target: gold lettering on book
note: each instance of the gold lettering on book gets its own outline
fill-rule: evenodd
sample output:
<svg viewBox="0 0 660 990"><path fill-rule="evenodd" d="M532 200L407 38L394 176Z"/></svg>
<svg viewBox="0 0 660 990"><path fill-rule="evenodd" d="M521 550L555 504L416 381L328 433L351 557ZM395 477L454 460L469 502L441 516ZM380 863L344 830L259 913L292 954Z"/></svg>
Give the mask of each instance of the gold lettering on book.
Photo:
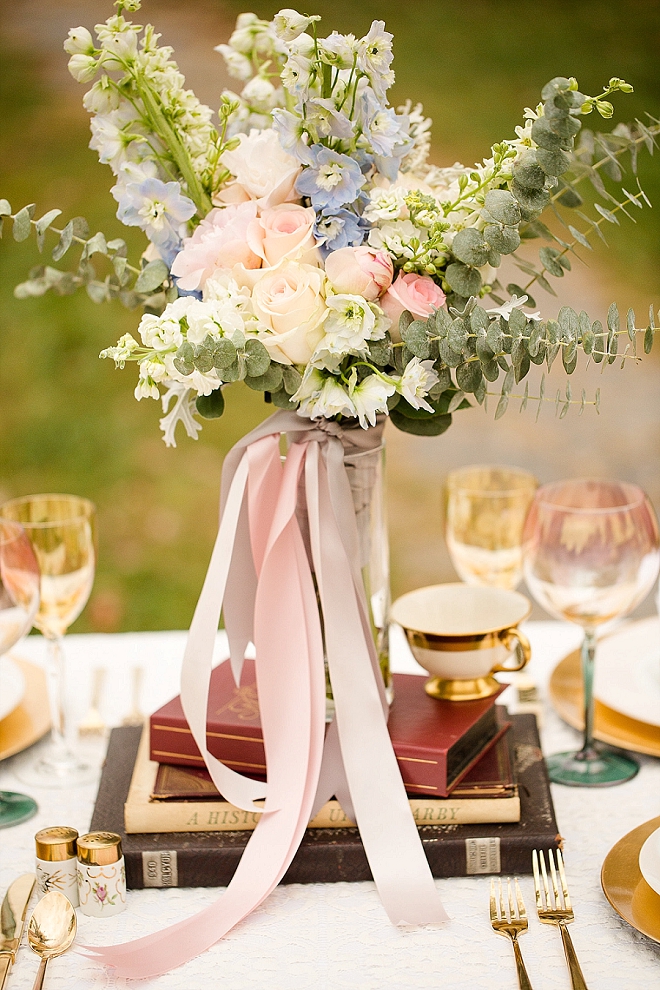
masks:
<svg viewBox="0 0 660 990"><path fill-rule="evenodd" d="M455 806L448 806L436 807L428 806L426 807L416 807L413 811L413 817L417 823L433 822L437 823L457 821L459 816L459 809Z"/></svg>
<svg viewBox="0 0 660 990"><path fill-rule="evenodd" d="M224 705L216 710L216 715L220 715L225 712L230 712L242 721L256 721L259 717L259 710L257 697L256 686L252 685L245 685L234 690L233 697Z"/></svg>

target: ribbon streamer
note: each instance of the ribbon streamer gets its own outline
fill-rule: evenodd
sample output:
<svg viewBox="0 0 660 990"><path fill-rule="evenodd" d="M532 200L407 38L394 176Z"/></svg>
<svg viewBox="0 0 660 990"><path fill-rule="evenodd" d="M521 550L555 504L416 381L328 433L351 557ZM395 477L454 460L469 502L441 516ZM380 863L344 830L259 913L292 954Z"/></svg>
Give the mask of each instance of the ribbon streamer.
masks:
<svg viewBox="0 0 660 990"><path fill-rule="evenodd" d="M357 823L378 891L390 920L396 924L438 923L446 919L414 822L386 726L386 704L358 562L358 534L339 427L333 423L314 423L280 410L232 447L224 462L219 532L189 633L182 669L181 700L189 726L216 786L224 798L242 809L263 811L231 881L219 899L199 913L164 930L128 943L106 947L80 947L86 954L116 968L117 976L135 978L154 977L179 966L211 946L262 902L281 880L296 852L313 811L334 794ZM213 646L223 604L234 676L239 681L246 645L252 640L256 650L256 675L268 776L267 784L247 778L225 766L207 750L206 723ZM324 619L325 647L337 713L325 735L324 646L312 568L316 579ZM304 484L311 561L299 526L301 478ZM279 440L284 432L292 442L284 464L280 463ZM263 808L253 802L265 796Z"/></svg>

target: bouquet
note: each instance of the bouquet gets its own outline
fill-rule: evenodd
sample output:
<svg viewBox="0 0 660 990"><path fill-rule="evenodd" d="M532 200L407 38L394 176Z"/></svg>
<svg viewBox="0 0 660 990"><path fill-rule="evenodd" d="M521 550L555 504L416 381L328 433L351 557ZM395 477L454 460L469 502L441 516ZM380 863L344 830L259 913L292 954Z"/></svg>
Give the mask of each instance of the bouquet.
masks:
<svg viewBox="0 0 660 990"><path fill-rule="evenodd" d="M128 334L101 356L139 364L135 397L162 400L164 442L174 446L177 423L196 438L202 417L219 418L225 406L224 385L241 380L278 407L312 419L332 419L370 427L381 413L406 432L437 436L449 427L453 411L496 395L498 417L533 364L550 366L559 354L569 375L575 370L579 349L596 362L614 362L622 334L633 356L639 331L648 352L656 329L652 307L648 327L638 330L631 310L623 330L614 304L605 325L565 306L553 320L541 320L530 289L554 292L550 280L568 273L575 250L589 247L589 236L647 200L641 188L613 196L602 177L621 181L620 158L629 152L634 171L638 147L652 149L660 129L656 120L618 126L608 135L580 132L582 117L595 111L607 119L614 113L608 95L633 89L615 77L596 98L582 95L574 78L555 78L544 87L537 108L525 110L523 123L474 167L429 165L430 123L419 104L390 108L386 94L394 81L392 37L376 20L365 37L319 33L319 18L283 9L270 22L242 13L228 43L217 46L241 93L224 92L215 125L211 109L197 100L152 26L133 25L123 14L140 9L140 0L116 0L117 13L96 27L96 41L83 26L71 30L65 44L71 73L82 83L94 82L82 101L92 116L90 145L116 176L112 191L120 221L143 230L150 241L138 267L129 264L125 242L90 234L80 217L65 225L53 254L58 261L74 242L83 246L76 273L43 266L15 291L20 295L73 291L82 284L96 301L117 297L126 305L146 308L135 337ZM539 216L583 205L576 186L588 178L598 193L594 220L579 212L581 229L567 223L565 240L552 233ZM14 218L14 236L21 240L35 228L40 248L59 211L34 220L31 206L14 215L4 200L0 212ZM499 283L498 268L508 254L523 274L523 285ZM542 237L538 265L517 254L522 241ZM569 384L554 399L563 415L574 401L584 409L586 394L573 398ZM106 255L112 270L103 280L95 271L96 255ZM545 398L545 376L537 395L519 394L522 404Z"/></svg>
<svg viewBox="0 0 660 990"><path fill-rule="evenodd" d="M620 125L609 135L579 134L584 114L613 115L609 95L632 87L615 77L596 98L580 93L575 79L558 77L543 87L540 103L480 165L440 168L428 163L430 124L419 106L389 107L387 93L394 80L391 34L376 20L365 37L318 33L318 18L283 9L269 22L244 13L221 53L242 92L223 94L217 118L194 96L152 27L134 25L123 14L140 8L139 0L116 0L117 13L95 29L73 28L65 44L74 78L91 85L83 100L92 117L92 146L112 169L118 218L145 231L149 242L138 265L129 262L126 243L91 231L79 217L56 229L57 209L35 220L33 206L15 213L0 200L0 216L11 217L17 241L35 231L40 249L49 229L57 232L56 262L76 243L82 247L78 268L69 273L44 265L16 290L22 296L82 288L96 301L111 299L145 309L135 337L128 334L101 356L139 364L136 397L162 400L164 441L174 445L177 423L196 438L202 418L223 415L225 386L241 380L278 408L276 413L236 444L224 460L221 523L183 658L181 700L190 729L219 792L238 807L263 813L226 891L216 903L164 930L125 945L85 948L90 956L116 967L116 975L137 978L161 974L211 946L267 897L289 868L312 813L334 794L357 825L375 883L392 923L427 924L446 919L406 796L386 725L387 700L373 628L386 626L387 599L363 576L369 556L368 502L376 467L363 459L349 480L346 454L376 453L385 416L406 432L437 436L449 427L453 411L496 394L498 417L533 364L551 366L559 354L568 375L575 371L579 349L596 362L614 362L622 334L633 357L641 331L648 351L656 331L652 309L648 327L639 329L631 310L623 329L612 305L606 325L564 306L554 320L541 320L530 291L571 270L570 256L603 226L646 201L641 187L615 197L603 183L602 172L620 181L619 159L646 144L652 152L660 122ZM246 778L219 762L207 749L206 722L213 646L222 610L237 681L248 641L254 644L268 782ZM594 220L583 214L562 240L539 219L545 209L575 209L583 202L576 188L587 177L599 193ZM500 283L498 269L507 254L525 275L524 285ZM523 239L544 238L537 266L517 253ZM326 731L325 671L332 686L335 714ZM563 414L574 400L569 386L555 398ZM522 403L544 400L544 377L537 396L522 393ZM281 433L291 442L283 465L280 453ZM97 256L105 257L111 269L102 278Z"/></svg>

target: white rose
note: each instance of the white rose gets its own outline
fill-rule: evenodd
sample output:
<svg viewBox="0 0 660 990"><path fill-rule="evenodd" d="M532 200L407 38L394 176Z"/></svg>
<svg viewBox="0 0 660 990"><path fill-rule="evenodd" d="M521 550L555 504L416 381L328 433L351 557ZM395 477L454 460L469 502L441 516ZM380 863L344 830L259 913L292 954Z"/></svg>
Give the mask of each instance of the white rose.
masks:
<svg viewBox="0 0 660 990"><path fill-rule="evenodd" d="M287 364L308 364L315 348L323 336L322 324L327 312L324 295L324 274L319 268L293 262L286 262L257 281L252 293L253 311L263 328L260 337L274 360Z"/></svg>
<svg viewBox="0 0 660 990"><path fill-rule="evenodd" d="M236 178L236 182L251 198L257 200L262 210L296 198L293 190L295 182L300 172L301 167L297 160L282 148L277 134L272 128L263 130L252 130L249 135L242 134L238 135L240 143L236 149L223 153L222 162Z"/></svg>

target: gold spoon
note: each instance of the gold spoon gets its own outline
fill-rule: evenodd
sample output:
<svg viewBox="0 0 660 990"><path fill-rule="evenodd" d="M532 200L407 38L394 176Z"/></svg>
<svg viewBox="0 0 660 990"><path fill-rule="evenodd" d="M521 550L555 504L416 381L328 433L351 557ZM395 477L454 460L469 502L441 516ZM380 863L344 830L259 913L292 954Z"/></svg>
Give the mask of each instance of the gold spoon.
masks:
<svg viewBox="0 0 660 990"><path fill-rule="evenodd" d="M64 953L74 941L77 924L74 910L68 898L58 891L51 891L45 895L35 908L31 917L28 928L28 940L31 947L41 958L40 966L32 990L42 990L47 964L51 957Z"/></svg>

